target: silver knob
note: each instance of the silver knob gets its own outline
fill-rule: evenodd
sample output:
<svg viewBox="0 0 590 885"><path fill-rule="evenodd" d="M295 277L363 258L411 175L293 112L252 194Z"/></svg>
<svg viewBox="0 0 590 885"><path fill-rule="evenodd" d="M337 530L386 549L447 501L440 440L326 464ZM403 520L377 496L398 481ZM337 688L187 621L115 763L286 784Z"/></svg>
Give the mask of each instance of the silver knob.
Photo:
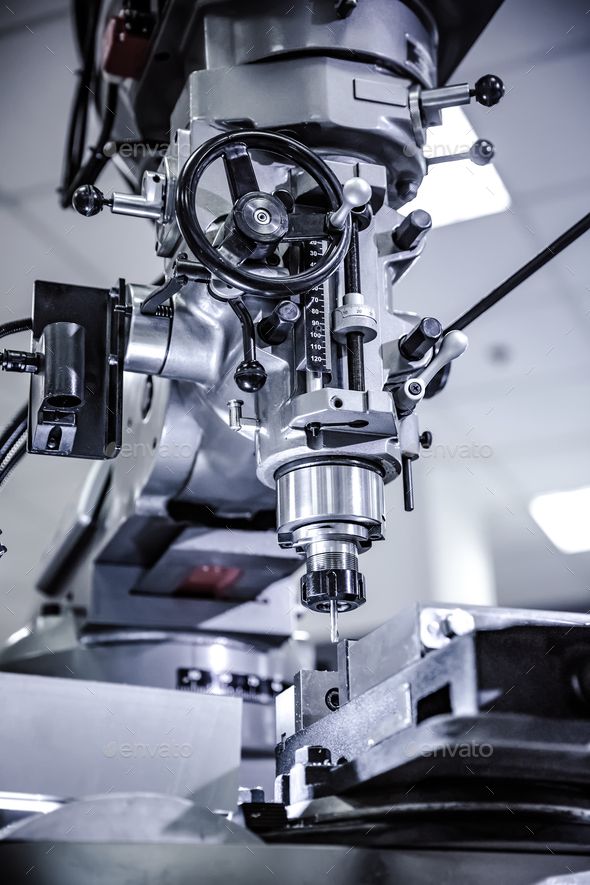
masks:
<svg viewBox="0 0 590 885"><path fill-rule="evenodd" d="M428 365L423 369L418 378L427 386L434 377L443 367L463 354L467 348L469 341L467 335L463 332L459 330L452 330L445 335L438 352Z"/></svg>
<svg viewBox="0 0 590 885"><path fill-rule="evenodd" d="M241 430L242 426L242 421L243 415L242 410L244 404L242 400L236 399L232 399L227 403L228 409L228 418L229 428L237 432Z"/></svg>
<svg viewBox="0 0 590 885"><path fill-rule="evenodd" d="M343 187L343 203L336 211L332 213L329 219L329 224L332 229L341 230L345 227L347 220L353 209L363 207L370 201L372 194L372 190L367 181L359 177L355 177L347 180Z"/></svg>

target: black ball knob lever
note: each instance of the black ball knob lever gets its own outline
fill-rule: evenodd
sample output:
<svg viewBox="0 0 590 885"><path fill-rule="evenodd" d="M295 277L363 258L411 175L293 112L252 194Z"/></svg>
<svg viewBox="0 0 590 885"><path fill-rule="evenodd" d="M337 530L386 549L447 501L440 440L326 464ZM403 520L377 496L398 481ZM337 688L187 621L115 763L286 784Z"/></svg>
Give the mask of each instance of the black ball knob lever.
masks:
<svg viewBox="0 0 590 885"><path fill-rule="evenodd" d="M501 100L505 93L505 87L501 78L493 74L487 74L478 79L472 92L477 102L486 107L493 107Z"/></svg>
<svg viewBox="0 0 590 885"><path fill-rule="evenodd" d="M257 360L248 360L244 359L238 366L234 375L234 380L241 391L251 393L259 391L264 385L267 379L267 374L262 364Z"/></svg>
<svg viewBox="0 0 590 885"><path fill-rule="evenodd" d="M87 184L81 186L75 190L72 199L72 206L78 213L86 217L90 217L95 216L101 212L105 205L112 205L112 200L106 197L100 189L94 185Z"/></svg>

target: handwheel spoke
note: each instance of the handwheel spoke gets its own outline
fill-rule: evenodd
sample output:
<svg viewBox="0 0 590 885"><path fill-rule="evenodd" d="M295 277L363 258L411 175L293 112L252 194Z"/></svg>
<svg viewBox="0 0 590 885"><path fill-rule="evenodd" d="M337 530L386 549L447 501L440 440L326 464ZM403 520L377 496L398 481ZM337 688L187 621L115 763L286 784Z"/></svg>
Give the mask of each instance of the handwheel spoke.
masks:
<svg viewBox="0 0 590 885"><path fill-rule="evenodd" d="M318 213L302 213L289 215L289 228L287 233L283 239L285 242L301 240L306 240L325 239L330 237L330 233L327 229L326 219L326 215Z"/></svg>
<svg viewBox="0 0 590 885"><path fill-rule="evenodd" d="M248 193L260 191L251 157L246 144L236 143L225 147L223 157L232 200L234 203L241 197Z"/></svg>
<svg viewBox="0 0 590 885"><path fill-rule="evenodd" d="M239 265L248 260L253 254L255 247L248 245L237 231L230 231L220 241L213 244L221 256L235 265Z"/></svg>

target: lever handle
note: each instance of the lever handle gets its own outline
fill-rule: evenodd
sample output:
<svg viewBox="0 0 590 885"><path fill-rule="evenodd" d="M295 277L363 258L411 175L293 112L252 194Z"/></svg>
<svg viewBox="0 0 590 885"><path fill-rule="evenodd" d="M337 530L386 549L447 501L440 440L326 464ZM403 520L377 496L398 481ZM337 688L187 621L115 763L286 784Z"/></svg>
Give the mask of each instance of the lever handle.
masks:
<svg viewBox="0 0 590 885"><path fill-rule="evenodd" d="M353 210L362 208L368 204L372 195L372 189L368 182L359 177L354 177L345 182L343 189L343 203L337 210L330 215L329 224L332 229L341 230L345 227L348 218Z"/></svg>
<svg viewBox="0 0 590 885"><path fill-rule="evenodd" d="M99 188L93 185L88 184L78 187L75 191L72 198L72 206L78 213L86 217L93 217L100 213L105 206L112 206L112 198L107 198Z"/></svg>
<svg viewBox="0 0 590 885"><path fill-rule="evenodd" d="M468 347L468 338L461 330L452 330L445 335L438 352L428 365L418 375L408 378L402 387L398 391L396 395L396 403L401 412L411 411L423 399L427 386L437 373L446 365L463 354Z"/></svg>
<svg viewBox="0 0 590 885"><path fill-rule="evenodd" d="M481 166L487 165L494 159L495 153L495 148L492 142L487 139L478 139L473 144L469 150L450 155L436 156L427 159L427 163L428 167L444 163L465 160L469 160L476 165Z"/></svg>
<svg viewBox="0 0 590 885"><path fill-rule="evenodd" d="M459 330L452 330L444 336L440 349L425 369L423 369L418 378L426 387L434 377L444 366L460 356L464 353L468 346L468 338L466 334Z"/></svg>
<svg viewBox="0 0 590 885"><path fill-rule="evenodd" d="M486 107L491 107L496 105L502 99L505 94L505 87L503 81L499 76L492 74L488 74L479 78L475 84L472 93L478 103Z"/></svg>

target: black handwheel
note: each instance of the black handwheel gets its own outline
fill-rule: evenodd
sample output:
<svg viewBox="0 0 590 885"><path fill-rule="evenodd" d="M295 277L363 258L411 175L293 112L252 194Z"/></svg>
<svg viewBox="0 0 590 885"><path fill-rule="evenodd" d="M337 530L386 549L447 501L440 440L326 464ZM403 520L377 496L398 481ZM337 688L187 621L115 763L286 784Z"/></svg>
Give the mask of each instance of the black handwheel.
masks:
<svg viewBox="0 0 590 885"><path fill-rule="evenodd" d="M176 194L176 209L179 228L188 246L195 256L213 275L236 289L250 293L280 296L308 291L322 284L337 268L345 257L350 241L351 223L349 217L341 229L330 229L329 216L341 206L343 199L342 187L334 174L321 158L296 140L278 134L245 130L212 138L191 155L179 175ZM280 194L270 194L260 191L249 150L262 150L301 168L310 175L325 197L329 208L327 212L297 213ZM197 217L196 200L197 188L206 169L218 159L223 159L233 205L221 231L214 243L210 242ZM324 239L329 243L324 254L313 268L288 276L264 275L243 269L240 265L247 260L261 260L271 255L280 243Z"/></svg>

